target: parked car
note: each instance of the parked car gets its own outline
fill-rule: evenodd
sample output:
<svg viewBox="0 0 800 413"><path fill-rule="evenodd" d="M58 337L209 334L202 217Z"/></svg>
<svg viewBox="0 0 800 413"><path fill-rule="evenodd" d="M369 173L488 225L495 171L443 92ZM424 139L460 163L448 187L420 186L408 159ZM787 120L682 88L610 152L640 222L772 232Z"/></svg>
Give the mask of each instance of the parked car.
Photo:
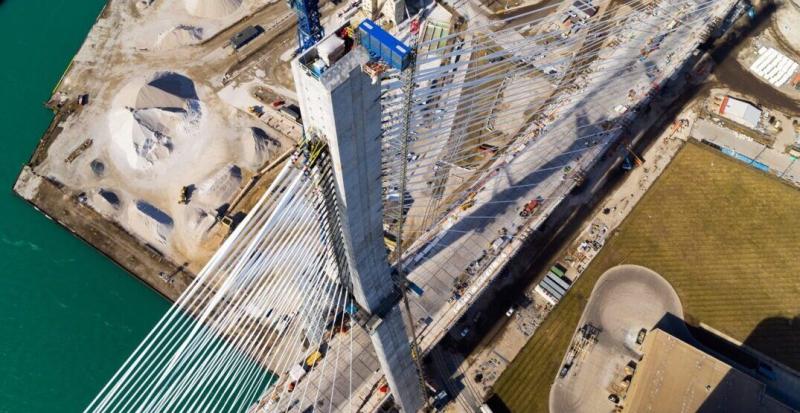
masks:
<svg viewBox="0 0 800 413"><path fill-rule="evenodd" d="M641 345L643 342L646 336L647 330L646 328L642 328L639 332L637 336L636 343L637 345Z"/></svg>

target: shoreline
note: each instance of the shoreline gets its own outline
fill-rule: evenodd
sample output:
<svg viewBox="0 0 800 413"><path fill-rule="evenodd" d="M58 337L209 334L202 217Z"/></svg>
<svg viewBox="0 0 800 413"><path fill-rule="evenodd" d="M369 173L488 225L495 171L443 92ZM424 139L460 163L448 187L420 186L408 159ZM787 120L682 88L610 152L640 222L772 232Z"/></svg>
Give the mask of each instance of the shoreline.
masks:
<svg viewBox="0 0 800 413"><path fill-rule="evenodd" d="M143 244L135 237L116 224L103 218L99 213L81 204L73 197L59 188L57 183L34 173L29 164L25 164L17 178L12 189L13 193L46 217L130 274L136 279L169 301L174 302L186 286L195 278L195 274L191 273L180 265L173 262L153 248ZM168 284L158 274L171 274L176 283ZM30 189L31 181L35 181L35 192L29 196L22 189Z"/></svg>

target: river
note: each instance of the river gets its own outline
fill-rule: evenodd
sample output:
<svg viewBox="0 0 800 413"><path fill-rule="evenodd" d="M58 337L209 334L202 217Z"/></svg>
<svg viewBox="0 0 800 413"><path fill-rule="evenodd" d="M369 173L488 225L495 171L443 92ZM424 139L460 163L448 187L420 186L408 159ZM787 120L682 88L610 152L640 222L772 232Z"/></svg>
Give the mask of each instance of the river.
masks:
<svg viewBox="0 0 800 413"><path fill-rule="evenodd" d="M70 412L81 411L169 306L168 302L98 253L12 194L11 187L21 167L31 154L53 115L43 104L86 35L104 4L104 0L5 0L0 3L0 38L3 44L3 56L0 60L0 136L4 145L0 151L2 188L0 206L0 255L4 267L0 272L0 412Z"/></svg>

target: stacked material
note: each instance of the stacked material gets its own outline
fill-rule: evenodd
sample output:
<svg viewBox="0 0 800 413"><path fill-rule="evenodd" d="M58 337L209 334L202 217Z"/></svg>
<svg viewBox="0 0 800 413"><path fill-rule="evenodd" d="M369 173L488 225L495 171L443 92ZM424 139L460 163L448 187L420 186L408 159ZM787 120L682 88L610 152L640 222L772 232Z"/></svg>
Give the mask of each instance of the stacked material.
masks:
<svg viewBox="0 0 800 413"><path fill-rule="evenodd" d="M154 241L163 246L167 244L168 237L174 225L174 221L170 216L160 209L145 201L140 200L136 202L133 216L131 218L130 225L137 229L137 233L142 234L150 241Z"/></svg>
<svg viewBox="0 0 800 413"><path fill-rule="evenodd" d="M122 151L129 165L136 169L145 169L168 157L176 146L198 132L198 125L201 117L200 106L193 82L184 76L173 72L160 72L144 82L135 82L122 89L115 99L108 117L112 139Z"/></svg>
<svg viewBox="0 0 800 413"><path fill-rule="evenodd" d="M221 169L203 182L198 185L196 193L192 196L193 202L197 202L210 208L214 209L221 208L225 202L231 199L242 183L242 172L241 168L235 165L228 165Z"/></svg>
<svg viewBox="0 0 800 413"><path fill-rule="evenodd" d="M252 168L257 169L264 165L268 161L273 158L275 154L279 151L280 143L277 139L270 137L262 128L253 127L247 129L242 140L243 147L242 154L242 158L246 165Z"/></svg>
<svg viewBox="0 0 800 413"><path fill-rule="evenodd" d="M159 34L155 46L157 49L164 50L169 50L178 48L184 46L193 45L199 43L203 38L203 28L185 25L178 25Z"/></svg>
<svg viewBox="0 0 800 413"><path fill-rule="evenodd" d="M183 0L187 11L193 16L205 18L221 18L233 13L241 6L243 0Z"/></svg>
<svg viewBox="0 0 800 413"><path fill-rule="evenodd" d="M775 49L763 47L759 49L759 56L749 69L759 77L776 87L781 87L792 78L800 65Z"/></svg>

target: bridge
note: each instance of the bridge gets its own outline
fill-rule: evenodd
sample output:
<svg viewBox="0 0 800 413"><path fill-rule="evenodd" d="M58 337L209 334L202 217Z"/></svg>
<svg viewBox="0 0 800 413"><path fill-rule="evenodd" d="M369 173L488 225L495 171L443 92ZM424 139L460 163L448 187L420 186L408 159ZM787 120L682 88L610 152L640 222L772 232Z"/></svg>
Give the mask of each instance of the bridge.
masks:
<svg viewBox="0 0 800 413"><path fill-rule="evenodd" d="M741 11L735 0L610 0L590 9L583 2L556 4L500 20L487 20L472 3L464 4L448 29L432 39L425 36L431 7L398 28L393 40L415 52L409 55L375 51L366 36L389 42L363 25L345 23L294 59L292 67L303 116L305 140L270 187L184 292L88 406L86 411L221 411L272 412L373 411L390 396L403 412L426 409L428 392L420 359L442 339L536 228L561 204L603 154L611 153L629 124L669 80L689 73L695 50ZM534 198L539 204L532 214L521 216L520 209Z"/></svg>

